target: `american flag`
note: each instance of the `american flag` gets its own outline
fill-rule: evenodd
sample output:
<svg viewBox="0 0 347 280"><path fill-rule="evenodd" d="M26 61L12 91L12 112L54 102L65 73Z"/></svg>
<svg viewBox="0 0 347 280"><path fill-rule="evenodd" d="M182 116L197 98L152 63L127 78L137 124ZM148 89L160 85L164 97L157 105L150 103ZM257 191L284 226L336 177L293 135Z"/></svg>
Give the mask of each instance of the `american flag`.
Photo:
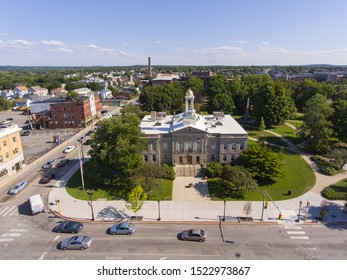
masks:
<svg viewBox="0 0 347 280"><path fill-rule="evenodd" d="M83 162L80 158L80 164L81 174L83 174Z"/></svg>

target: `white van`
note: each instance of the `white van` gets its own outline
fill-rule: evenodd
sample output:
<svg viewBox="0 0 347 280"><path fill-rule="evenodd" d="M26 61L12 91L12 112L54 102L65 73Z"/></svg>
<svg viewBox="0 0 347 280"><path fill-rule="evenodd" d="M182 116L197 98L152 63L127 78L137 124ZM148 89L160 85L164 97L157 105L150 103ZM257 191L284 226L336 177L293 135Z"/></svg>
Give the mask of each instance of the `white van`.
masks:
<svg viewBox="0 0 347 280"><path fill-rule="evenodd" d="M30 208L31 206L31 211L33 215L37 213L44 212L44 205L41 197L40 194L37 194L32 196L29 198Z"/></svg>

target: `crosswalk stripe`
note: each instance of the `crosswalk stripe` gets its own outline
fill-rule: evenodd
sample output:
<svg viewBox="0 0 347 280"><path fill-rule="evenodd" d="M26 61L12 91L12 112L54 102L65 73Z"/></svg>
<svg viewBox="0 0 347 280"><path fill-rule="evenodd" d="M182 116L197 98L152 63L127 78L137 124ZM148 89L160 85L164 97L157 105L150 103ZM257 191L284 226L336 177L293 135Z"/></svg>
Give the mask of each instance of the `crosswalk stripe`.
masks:
<svg viewBox="0 0 347 280"><path fill-rule="evenodd" d="M1 237L16 237L21 236L21 233L6 233L1 235L3 236Z"/></svg>
<svg viewBox="0 0 347 280"><path fill-rule="evenodd" d="M307 234L303 231L287 231L288 234L295 234L302 235Z"/></svg>
<svg viewBox="0 0 347 280"><path fill-rule="evenodd" d="M309 237L305 236L290 236L291 239L309 239Z"/></svg>
<svg viewBox="0 0 347 280"><path fill-rule="evenodd" d="M5 212L6 212L7 209L9 209L9 207L4 208L1 212L0 210L0 215Z"/></svg>
<svg viewBox="0 0 347 280"><path fill-rule="evenodd" d="M285 229L294 229L292 230L296 229L300 229L301 231L302 227L298 226L284 226Z"/></svg>
<svg viewBox="0 0 347 280"><path fill-rule="evenodd" d="M4 212L3 211L2 217L3 217L7 216L10 212L16 208L16 206L12 206L11 208Z"/></svg>
<svg viewBox="0 0 347 280"><path fill-rule="evenodd" d="M0 239L0 242L10 242L14 240L13 238L9 239Z"/></svg>
<svg viewBox="0 0 347 280"><path fill-rule="evenodd" d="M29 230L25 229L10 229L10 232L26 232Z"/></svg>

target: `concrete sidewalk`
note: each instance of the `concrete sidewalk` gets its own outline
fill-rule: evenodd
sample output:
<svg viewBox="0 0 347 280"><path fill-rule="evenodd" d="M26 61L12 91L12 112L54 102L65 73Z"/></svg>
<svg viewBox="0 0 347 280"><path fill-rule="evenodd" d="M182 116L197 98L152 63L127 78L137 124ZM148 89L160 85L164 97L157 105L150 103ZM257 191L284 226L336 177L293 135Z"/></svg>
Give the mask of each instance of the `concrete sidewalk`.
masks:
<svg viewBox="0 0 347 280"><path fill-rule="evenodd" d="M143 208L136 214L142 218L142 222L155 223L161 222L190 223L219 223L225 216L225 222L230 223L243 223L241 218L246 216L244 209L246 201L227 201L224 205L224 201L211 201L209 197L206 181L195 177L179 177L174 180L172 200L162 201L145 201ZM102 200L92 202L92 208L90 201L77 200L71 197L66 191L65 184L70 177L80 167L76 164L52 189L48 198L48 203L50 210L58 216L68 219L86 221L92 221L92 209L95 218L95 222L114 222L136 215L125 207L125 201L121 200L108 201ZM300 222L315 223L320 216L320 205L323 199L315 190L296 198L280 201L273 202L269 201L268 208L263 210L263 201L252 202L251 206L252 210L249 216L253 219L252 223L275 223L296 222L299 214L300 201L302 202L300 210ZM325 220L326 223L341 222L347 222L347 213L342 210L346 201L328 201L328 213ZM283 218L279 220L280 212ZM310 203L310 207L306 207L308 202ZM193 186L187 187L191 182Z"/></svg>

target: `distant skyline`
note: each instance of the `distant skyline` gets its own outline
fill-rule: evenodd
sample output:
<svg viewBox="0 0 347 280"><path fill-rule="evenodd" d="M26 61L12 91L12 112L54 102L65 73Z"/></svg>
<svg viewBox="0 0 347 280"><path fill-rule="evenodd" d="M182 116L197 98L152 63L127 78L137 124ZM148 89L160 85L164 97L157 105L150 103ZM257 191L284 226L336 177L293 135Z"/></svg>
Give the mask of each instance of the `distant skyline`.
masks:
<svg viewBox="0 0 347 280"><path fill-rule="evenodd" d="M182 0L170 1L148 0L134 0L130 1L112 0L91 1L87 0L61 0L57 1L37 0L0 0L1 13L0 36L0 65L29 66L112 66L145 65L149 56L153 65L229 65L233 66L268 65L291 65L324 64L347 65L347 40L345 22L347 7L347 0L292 0L288 1L270 0Z"/></svg>

